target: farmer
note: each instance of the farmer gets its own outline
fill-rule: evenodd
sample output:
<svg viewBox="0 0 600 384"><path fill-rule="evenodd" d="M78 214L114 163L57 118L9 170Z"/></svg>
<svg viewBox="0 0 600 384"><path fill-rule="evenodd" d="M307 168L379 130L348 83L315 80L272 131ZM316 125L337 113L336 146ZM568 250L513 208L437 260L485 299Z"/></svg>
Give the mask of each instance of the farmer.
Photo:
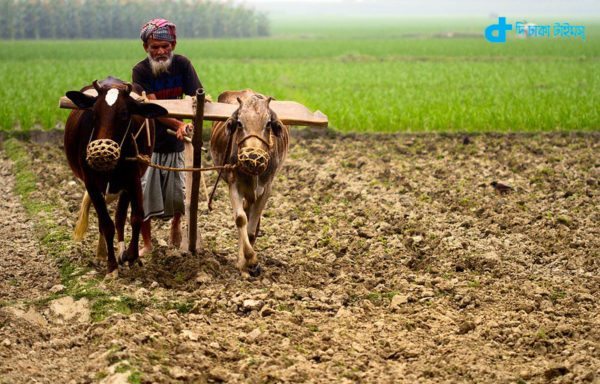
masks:
<svg viewBox="0 0 600 384"><path fill-rule="evenodd" d="M202 85L190 61L185 56L173 54L176 44L176 25L164 19L153 19L142 26L140 35L147 57L134 67L132 73L133 82L139 84L146 92L148 99L174 99L189 95L194 95ZM142 187L144 198L144 211L145 215L141 230L144 246L139 255L152 251L150 217L166 218L172 218L170 234L170 244L179 248L182 240L181 219L184 214L184 177L182 172L164 171L149 167L142 179ZM184 167L184 135L191 130L191 125L174 118L157 118L156 123L156 137L151 162L161 165L180 168Z"/></svg>

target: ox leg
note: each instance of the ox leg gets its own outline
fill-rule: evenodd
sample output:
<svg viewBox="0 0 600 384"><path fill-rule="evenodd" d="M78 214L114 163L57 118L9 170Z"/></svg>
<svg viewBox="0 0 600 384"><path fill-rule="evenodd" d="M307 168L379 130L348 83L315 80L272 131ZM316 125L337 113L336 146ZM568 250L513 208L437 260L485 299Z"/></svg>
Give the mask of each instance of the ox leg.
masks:
<svg viewBox="0 0 600 384"><path fill-rule="evenodd" d="M232 183L229 187L230 197L232 205L235 223L238 230L239 248L237 266L243 276L248 277L249 276L248 267L256 265L257 262L255 253L249 241L247 230L248 221L246 213L244 209L244 202L235 183Z"/></svg>
<svg viewBox="0 0 600 384"><path fill-rule="evenodd" d="M257 199L255 203L250 206L249 213L248 235L252 246L254 244L258 235L262 213L266 205L266 203L270 195L271 190L269 186L265 187L264 191Z"/></svg>
<svg viewBox="0 0 600 384"><path fill-rule="evenodd" d="M128 247L126 261L128 261L131 267L137 260L140 265L142 264L139 258L139 237L144 217L143 200L141 185L138 181L132 180L132 185L130 186L131 196L131 214L130 219L132 231L131 240Z"/></svg>
<svg viewBox="0 0 600 384"><path fill-rule="evenodd" d="M98 220L101 233L103 236L106 243L107 253L107 268L109 274L118 269L118 265L115 257L113 243L115 231L115 227L113 222L109 215L105 200L101 193L93 188L89 188L86 186L87 189L98 216Z"/></svg>
<svg viewBox="0 0 600 384"><path fill-rule="evenodd" d="M129 205L129 194L125 191L120 194L115 215L115 225L117 234L118 246L118 250L116 254L117 262L121 265L125 262L126 258L125 251L124 235L124 231L126 220L127 213Z"/></svg>
<svg viewBox="0 0 600 384"><path fill-rule="evenodd" d="M100 235L98 241L97 247L96 256L99 261L105 261L108 256L107 244L102 232L102 228L100 226ZM104 198L106 202L107 207L111 203L118 198L119 194L107 194ZM91 200L86 190L87 199L90 200L91 205Z"/></svg>
<svg viewBox="0 0 600 384"><path fill-rule="evenodd" d="M270 193L270 189L266 189L256 200L254 203L249 205L248 210L248 220L247 235L252 246L254 246L258 234L262 212L264 209ZM250 261L248 269L250 275L254 277L259 277L261 270L255 251L254 253L254 260Z"/></svg>

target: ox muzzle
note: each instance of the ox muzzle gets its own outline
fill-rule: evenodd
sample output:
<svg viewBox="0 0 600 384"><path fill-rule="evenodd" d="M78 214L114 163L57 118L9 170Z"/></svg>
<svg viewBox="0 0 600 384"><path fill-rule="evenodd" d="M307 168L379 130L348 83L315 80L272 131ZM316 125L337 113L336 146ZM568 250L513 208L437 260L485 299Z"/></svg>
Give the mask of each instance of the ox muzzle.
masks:
<svg viewBox="0 0 600 384"><path fill-rule="evenodd" d="M257 176L265 172L269 164L270 157L269 152L261 148L252 146L247 146L240 148L240 145L249 138L255 138L262 142L270 150L270 144L264 139L257 135L248 135L237 143L238 148L237 163L240 170L245 173L252 176Z"/></svg>
<svg viewBox="0 0 600 384"><path fill-rule="evenodd" d="M104 172L113 170L116 166L120 157L120 147L118 143L110 139L98 139L90 142L87 147L86 160L89 166L96 171Z"/></svg>

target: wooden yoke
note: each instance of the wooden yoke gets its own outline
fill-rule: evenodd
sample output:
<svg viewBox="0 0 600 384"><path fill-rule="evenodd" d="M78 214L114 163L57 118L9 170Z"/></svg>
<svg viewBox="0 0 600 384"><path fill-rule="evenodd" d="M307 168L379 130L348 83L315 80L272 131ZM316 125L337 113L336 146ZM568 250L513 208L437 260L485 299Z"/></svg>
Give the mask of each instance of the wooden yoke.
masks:
<svg viewBox="0 0 600 384"><path fill-rule="evenodd" d="M281 101L273 100L269 105L283 123L287 125L328 127L328 117L319 111L312 112L305 106L297 102L291 101ZM197 111L194 107L194 102L198 106L198 102L192 97L187 96L183 99L151 100L144 99L132 92L131 96L135 99L148 103L160 105L168 111L168 117L195 119ZM232 104L213 102L206 103L202 102L203 108L203 119L210 121L226 121L238 107L236 104ZM60 98L59 107L69 109L76 109L77 107L72 101L65 96ZM94 88L86 91L83 93L93 96L98 95Z"/></svg>
<svg viewBox="0 0 600 384"><path fill-rule="evenodd" d="M188 249L192 254L196 254L199 241L197 220L198 216L198 206L199 192L201 173L193 171L192 176L191 191L188 192L191 194L188 223ZM193 120L194 129L192 138L193 154L193 168L201 168L201 157L203 142L202 136L203 130L204 111L205 99L205 93L203 88L199 88L196 92L195 114Z"/></svg>

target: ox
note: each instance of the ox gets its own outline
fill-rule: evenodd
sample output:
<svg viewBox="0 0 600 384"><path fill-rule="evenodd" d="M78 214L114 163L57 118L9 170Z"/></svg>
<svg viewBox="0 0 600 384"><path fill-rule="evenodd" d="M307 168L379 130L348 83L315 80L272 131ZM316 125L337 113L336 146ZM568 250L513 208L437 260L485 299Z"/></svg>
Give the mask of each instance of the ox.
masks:
<svg viewBox="0 0 600 384"><path fill-rule="evenodd" d="M235 223L239 233L239 248L237 266L244 277L260 275L260 267L253 246L259 231L261 215L271 191L272 182L277 172L281 167L288 151L289 135L288 129L277 117L269 106L271 99L250 90L243 91L228 91L219 95L218 102L240 105L226 122L215 123L211 133L210 150L215 165L238 164L233 171L225 173L225 179L228 185Z"/></svg>
<svg viewBox="0 0 600 384"><path fill-rule="evenodd" d="M90 199L84 197L76 234L87 226L86 203L89 210L89 199L93 203L98 216L100 235L99 244L104 244L107 255L108 273L116 271L118 267L113 245L115 226L109 215L105 199L106 195L119 193L119 199L115 217L119 246L118 262L122 264L127 261L130 266L138 259L138 246L140 227L144 216L141 184L140 180L146 168L137 162L125 161L125 157L133 157L138 146L140 154L150 155L154 144L154 126L149 127L148 134L140 134L136 140L133 135L138 132L145 118L153 118L167 114L165 109L157 105L140 103L129 96L132 89L141 95L143 89L114 78L110 77L100 82L94 81L93 86L98 94L96 98L82 92L92 87L86 87L79 91L70 91L65 94L79 109L71 111L65 126L64 147L68 162L75 176L83 181ZM131 239L127 251L124 246L124 228L128 207L131 202L131 221L132 230ZM83 215L86 223L81 223Z"/></svg>

